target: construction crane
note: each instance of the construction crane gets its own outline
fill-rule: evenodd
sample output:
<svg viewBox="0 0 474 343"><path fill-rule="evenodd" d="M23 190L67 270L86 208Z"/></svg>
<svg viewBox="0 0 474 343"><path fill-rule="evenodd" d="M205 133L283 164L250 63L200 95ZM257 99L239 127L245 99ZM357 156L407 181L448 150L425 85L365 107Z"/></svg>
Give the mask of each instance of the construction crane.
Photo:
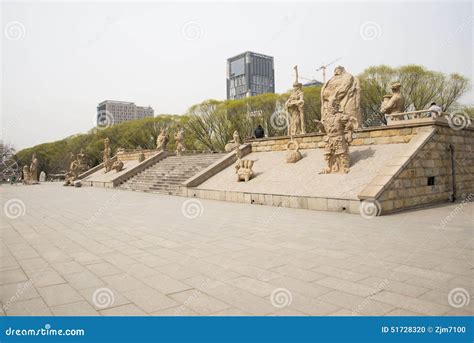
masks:
<svg viewBox="0 0 474 343"><path fill-rule="evenodd" d="M326 68L336 62L342 59L342 57L340 57L327 64L323 64L325 63L323 62L322 66L317 69L316 71L322 70L323 76L323 85L326 81Z"/></svg>

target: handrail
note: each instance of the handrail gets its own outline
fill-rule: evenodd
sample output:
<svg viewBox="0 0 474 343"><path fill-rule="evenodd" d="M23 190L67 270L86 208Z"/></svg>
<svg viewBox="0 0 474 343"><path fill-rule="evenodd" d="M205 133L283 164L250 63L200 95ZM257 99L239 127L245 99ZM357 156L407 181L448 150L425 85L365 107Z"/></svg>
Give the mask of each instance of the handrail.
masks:
<svg viewBox="0 0 474 343"><path fill-rule="evenodd" d="M426 110L421 110L405 112L400 112L391 114L387 114L387 116L400 116L413 114L417 114L429 112L433 112L438 113L438 112L433 110L425 109ZM442 112L438 115L442 116L446 115L449 113Z"/></svg>
<svg viewBox="0 0 474 343"><path fill-rule="evenodd" d="M155 164L169 156L172 156L173 154L166 151L158 151L156 154L146 159L137 165L111 181L115 187L122 183L151 166Z"/></svg>

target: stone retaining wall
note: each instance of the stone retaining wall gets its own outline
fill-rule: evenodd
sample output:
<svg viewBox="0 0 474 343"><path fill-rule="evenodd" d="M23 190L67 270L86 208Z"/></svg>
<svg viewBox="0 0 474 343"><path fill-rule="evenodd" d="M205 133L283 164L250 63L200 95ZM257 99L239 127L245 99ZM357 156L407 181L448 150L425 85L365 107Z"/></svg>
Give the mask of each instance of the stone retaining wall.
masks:
<svg viewBox="0 0 474 343"><path fill-rule="evenodd" d="M350 146L359 146L379 144L385 144L408 143L415 134L422 128L428 126L433 126L434 121L419 120L417 123L403 124L362 129L355 132L353 141ZM252 144L252 152L278 151L282 151L286 150L286 146L290 139L288 136L282 136L280 137L275 137L259 139L246 140L246 142ZM308 134L294 136L294 138L299 144L301 149L312 149L321 148L324 135L323 133L310 133Z"/></svg>
<svg viewBox="0 0 474 343"><path fill-rule="evenodd" d="M359 207L361 202L357 200L328 198L301 196L280 195L276 194L250 193L234 191L229 191L211 190L190 188L182 187L182 196L193 197L206 199L260 205L305 209L320 211L343 212L356 214L360 213Z"/></svg>
<svg viewBox="0 0 474 343"><path fill-rule="evenodd" d="M402 167L386 184L377 199L384 213L452 200L467 198L470 194L474 194L474 129L454 130L448 127L436 127L433 135L424 143L407 164ZM449 146L453 146L455 187L453 193L451 152ZM428 184L430 178L435 178L430 180L434 185Z"/></svg>
<svg viewBox="0 0 474 343"><path fill-rule="evenodd" d="M140 153L139 151L117 151L116 155L120 161L138 160ZM145 159L147 159L152 156L156 154L158 151L154 149L152 150L143 150L144 156L145 154Z"/></svg>

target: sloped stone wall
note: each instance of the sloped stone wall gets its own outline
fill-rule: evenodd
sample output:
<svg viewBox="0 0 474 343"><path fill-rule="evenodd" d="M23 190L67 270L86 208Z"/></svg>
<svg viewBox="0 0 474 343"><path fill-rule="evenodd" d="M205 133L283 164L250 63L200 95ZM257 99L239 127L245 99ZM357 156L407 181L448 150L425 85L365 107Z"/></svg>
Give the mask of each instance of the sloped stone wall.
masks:
<svg viewBox="0 0 474 343"><path fill-rule="evenodd" d="M465 198L474 192L474 129L468 128L461 130L454 130L447 126L436 126L434 134L420 148L404 168L391 179L377 199L381 206L384 213L452 200L453 196L458 199ZM455 184L455 189L453 194L452 171L450 144L453 148Z"/></svg>

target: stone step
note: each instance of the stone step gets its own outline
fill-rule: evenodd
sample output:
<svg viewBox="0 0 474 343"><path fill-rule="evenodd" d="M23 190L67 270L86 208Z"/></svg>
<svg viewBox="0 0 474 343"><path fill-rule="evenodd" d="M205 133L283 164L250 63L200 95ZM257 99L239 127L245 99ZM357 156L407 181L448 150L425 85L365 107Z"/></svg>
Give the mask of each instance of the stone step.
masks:
<svg viewBox="0 0 474 343"><path fill-rule="evenodd" d="M197 155L171 156L149 167L125 182L118 187L123 189L166 194L178 194L182 183L186 180L224 156L225 154L202 154Z"/></svg>

